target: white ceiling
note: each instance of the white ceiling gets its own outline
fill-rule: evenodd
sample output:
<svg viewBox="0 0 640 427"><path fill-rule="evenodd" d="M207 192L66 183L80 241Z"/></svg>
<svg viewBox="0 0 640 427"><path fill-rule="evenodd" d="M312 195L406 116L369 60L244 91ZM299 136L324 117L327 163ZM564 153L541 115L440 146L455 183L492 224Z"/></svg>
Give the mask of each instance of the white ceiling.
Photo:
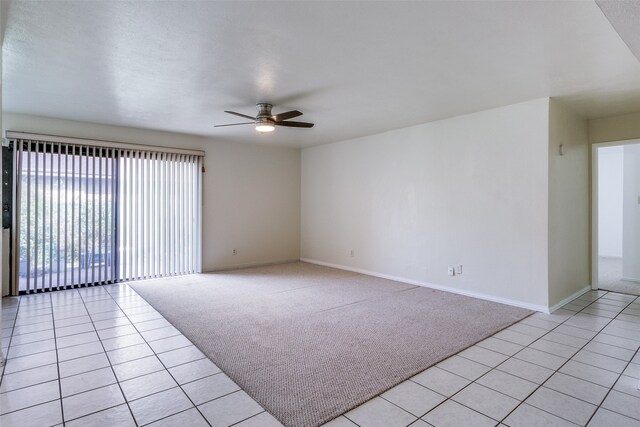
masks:
<svg viewBox="0 0 640 427"><path fill-rule="evenodd" d="M3 59L3 106L6 111L93 122L213 136L228 140L304 147L356 137L546 96L558 97L589 118L640 111L640 64L595 2L475 2L216 2L14 1L10 4ZM314 129L277 128L273 134L259 135L249 126L213 129L213 125L239 121L222 111L229 109L252 115L256 101L273 102L275 113L297 108L305 113L299 120L316 122Z"/></svg>

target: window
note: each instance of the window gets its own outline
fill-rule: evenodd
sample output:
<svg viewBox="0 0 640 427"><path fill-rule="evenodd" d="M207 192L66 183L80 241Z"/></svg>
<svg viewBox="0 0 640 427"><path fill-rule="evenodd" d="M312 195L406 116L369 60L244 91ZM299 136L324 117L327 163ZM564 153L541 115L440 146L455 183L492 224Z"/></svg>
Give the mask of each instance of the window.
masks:
<svg viewBox="0 0 640 427"><path fill-rule="evenodd" d="M76 142L16 138L14 142L16 179L13 251L14 264L14 293L50 290L78 286L200 272L201 173L203 156L199 153L161 151L133 148L125 144L112 143L108 146L86 145Z"/></svg>

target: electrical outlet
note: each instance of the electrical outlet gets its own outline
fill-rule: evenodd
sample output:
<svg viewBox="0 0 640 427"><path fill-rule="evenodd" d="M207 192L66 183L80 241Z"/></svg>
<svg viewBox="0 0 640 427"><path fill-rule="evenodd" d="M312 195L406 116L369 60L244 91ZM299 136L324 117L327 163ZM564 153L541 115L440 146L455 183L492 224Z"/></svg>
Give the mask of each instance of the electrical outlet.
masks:
<svg viewBox="0 0 640 427"><path fill-rule="evenodd" d="M350 251L350 255L351 257L355 257L355 253L353 249L351 250Z"/></svg>
<svg viewBox="0 0 640 427"><path fill-rule="evenodd" d="M454 266L450 266L452 265L448 266L448 270L447 274L450 276L454 276L455 275L455 271Z"/></svg>
<svg viewBox="0 0 640 427"><path fill-rule="evenodd" d="M462 266L460 263L458 266L457 264L455 271L456 275L461 275L462 273Z"/></svg>
<svg viewBox="0 0 640 427"><path fill-rule="evenodd" d="M233 249L232 251L232 255L235 255L233 256L237 255L237 249Z"/></svg>

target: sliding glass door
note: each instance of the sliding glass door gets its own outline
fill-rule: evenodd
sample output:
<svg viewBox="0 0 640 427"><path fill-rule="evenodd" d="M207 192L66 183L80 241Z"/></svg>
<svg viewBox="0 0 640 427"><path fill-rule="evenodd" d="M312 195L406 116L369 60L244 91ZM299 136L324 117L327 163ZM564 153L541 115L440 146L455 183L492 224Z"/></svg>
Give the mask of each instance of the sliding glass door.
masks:
<svg viewBox="0 0 640 427"><path fill-rule="evenodd" d="M17 197L18 219L18 269L19 291L27 291L59 288L88 283L105 283L113 281L115 270L111 255L115 246L114 221L115 180L114 175L117 165L113 150L90 147L79 147L35 141L23 141L18 147L18 190Z"/></svg>
<svg viewBox="0 0 640 427"><path fill-rule="evenodd" d="M201 156L193 155L18 139L14 142L16 179L13 253L15 274L13 292L32 292L190 273L200 271L200 218Z"/></svg>
<svg viewBox="0 0 640 427"><path fill-rule="evenodd" d="M128 150L118 153L119 159L118 232L119 247L118 280L131 280L194 273L199 271L199 213L200 195L199 182L201 165L199 156L168 153L154 153Z"/></svg>

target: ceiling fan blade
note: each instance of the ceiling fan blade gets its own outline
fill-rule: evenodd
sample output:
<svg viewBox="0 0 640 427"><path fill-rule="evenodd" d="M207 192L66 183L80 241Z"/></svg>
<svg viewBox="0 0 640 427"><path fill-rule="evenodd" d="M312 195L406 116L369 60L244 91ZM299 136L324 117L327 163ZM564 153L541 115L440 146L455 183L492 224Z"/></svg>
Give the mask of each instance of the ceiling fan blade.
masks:
<svg viewBox="0 0 640 427"><path fill-rule="evenodd" d="M225 113L227 113L241 117L253 120L256 120L256 118L254 117L239 113L231 111L225 111Z"/></svg>
<svg viewBox="0 0 640 427"><path fill-rule="evenodd" d="M218 127L235 126L240 125L255 124L255 122L247 122L243 123L238 123L228 124L216 125L213 127Z"/></svg>
<svg viewBox="0 0 640 427"><path fill-rule="evenodd" d="M276 127L277 126L294 127L305 128L310 128L314 126L314 123L301 122L287 121L281 121L279 122L275 122Z"/></svg>
<svg viewBox="0 0 640 427"><path fill-rule="evenodd" d="M274 121L281 121L297 117L302 115L303 113L297 110L294 110L282 113L273 116Z"/></svg>

